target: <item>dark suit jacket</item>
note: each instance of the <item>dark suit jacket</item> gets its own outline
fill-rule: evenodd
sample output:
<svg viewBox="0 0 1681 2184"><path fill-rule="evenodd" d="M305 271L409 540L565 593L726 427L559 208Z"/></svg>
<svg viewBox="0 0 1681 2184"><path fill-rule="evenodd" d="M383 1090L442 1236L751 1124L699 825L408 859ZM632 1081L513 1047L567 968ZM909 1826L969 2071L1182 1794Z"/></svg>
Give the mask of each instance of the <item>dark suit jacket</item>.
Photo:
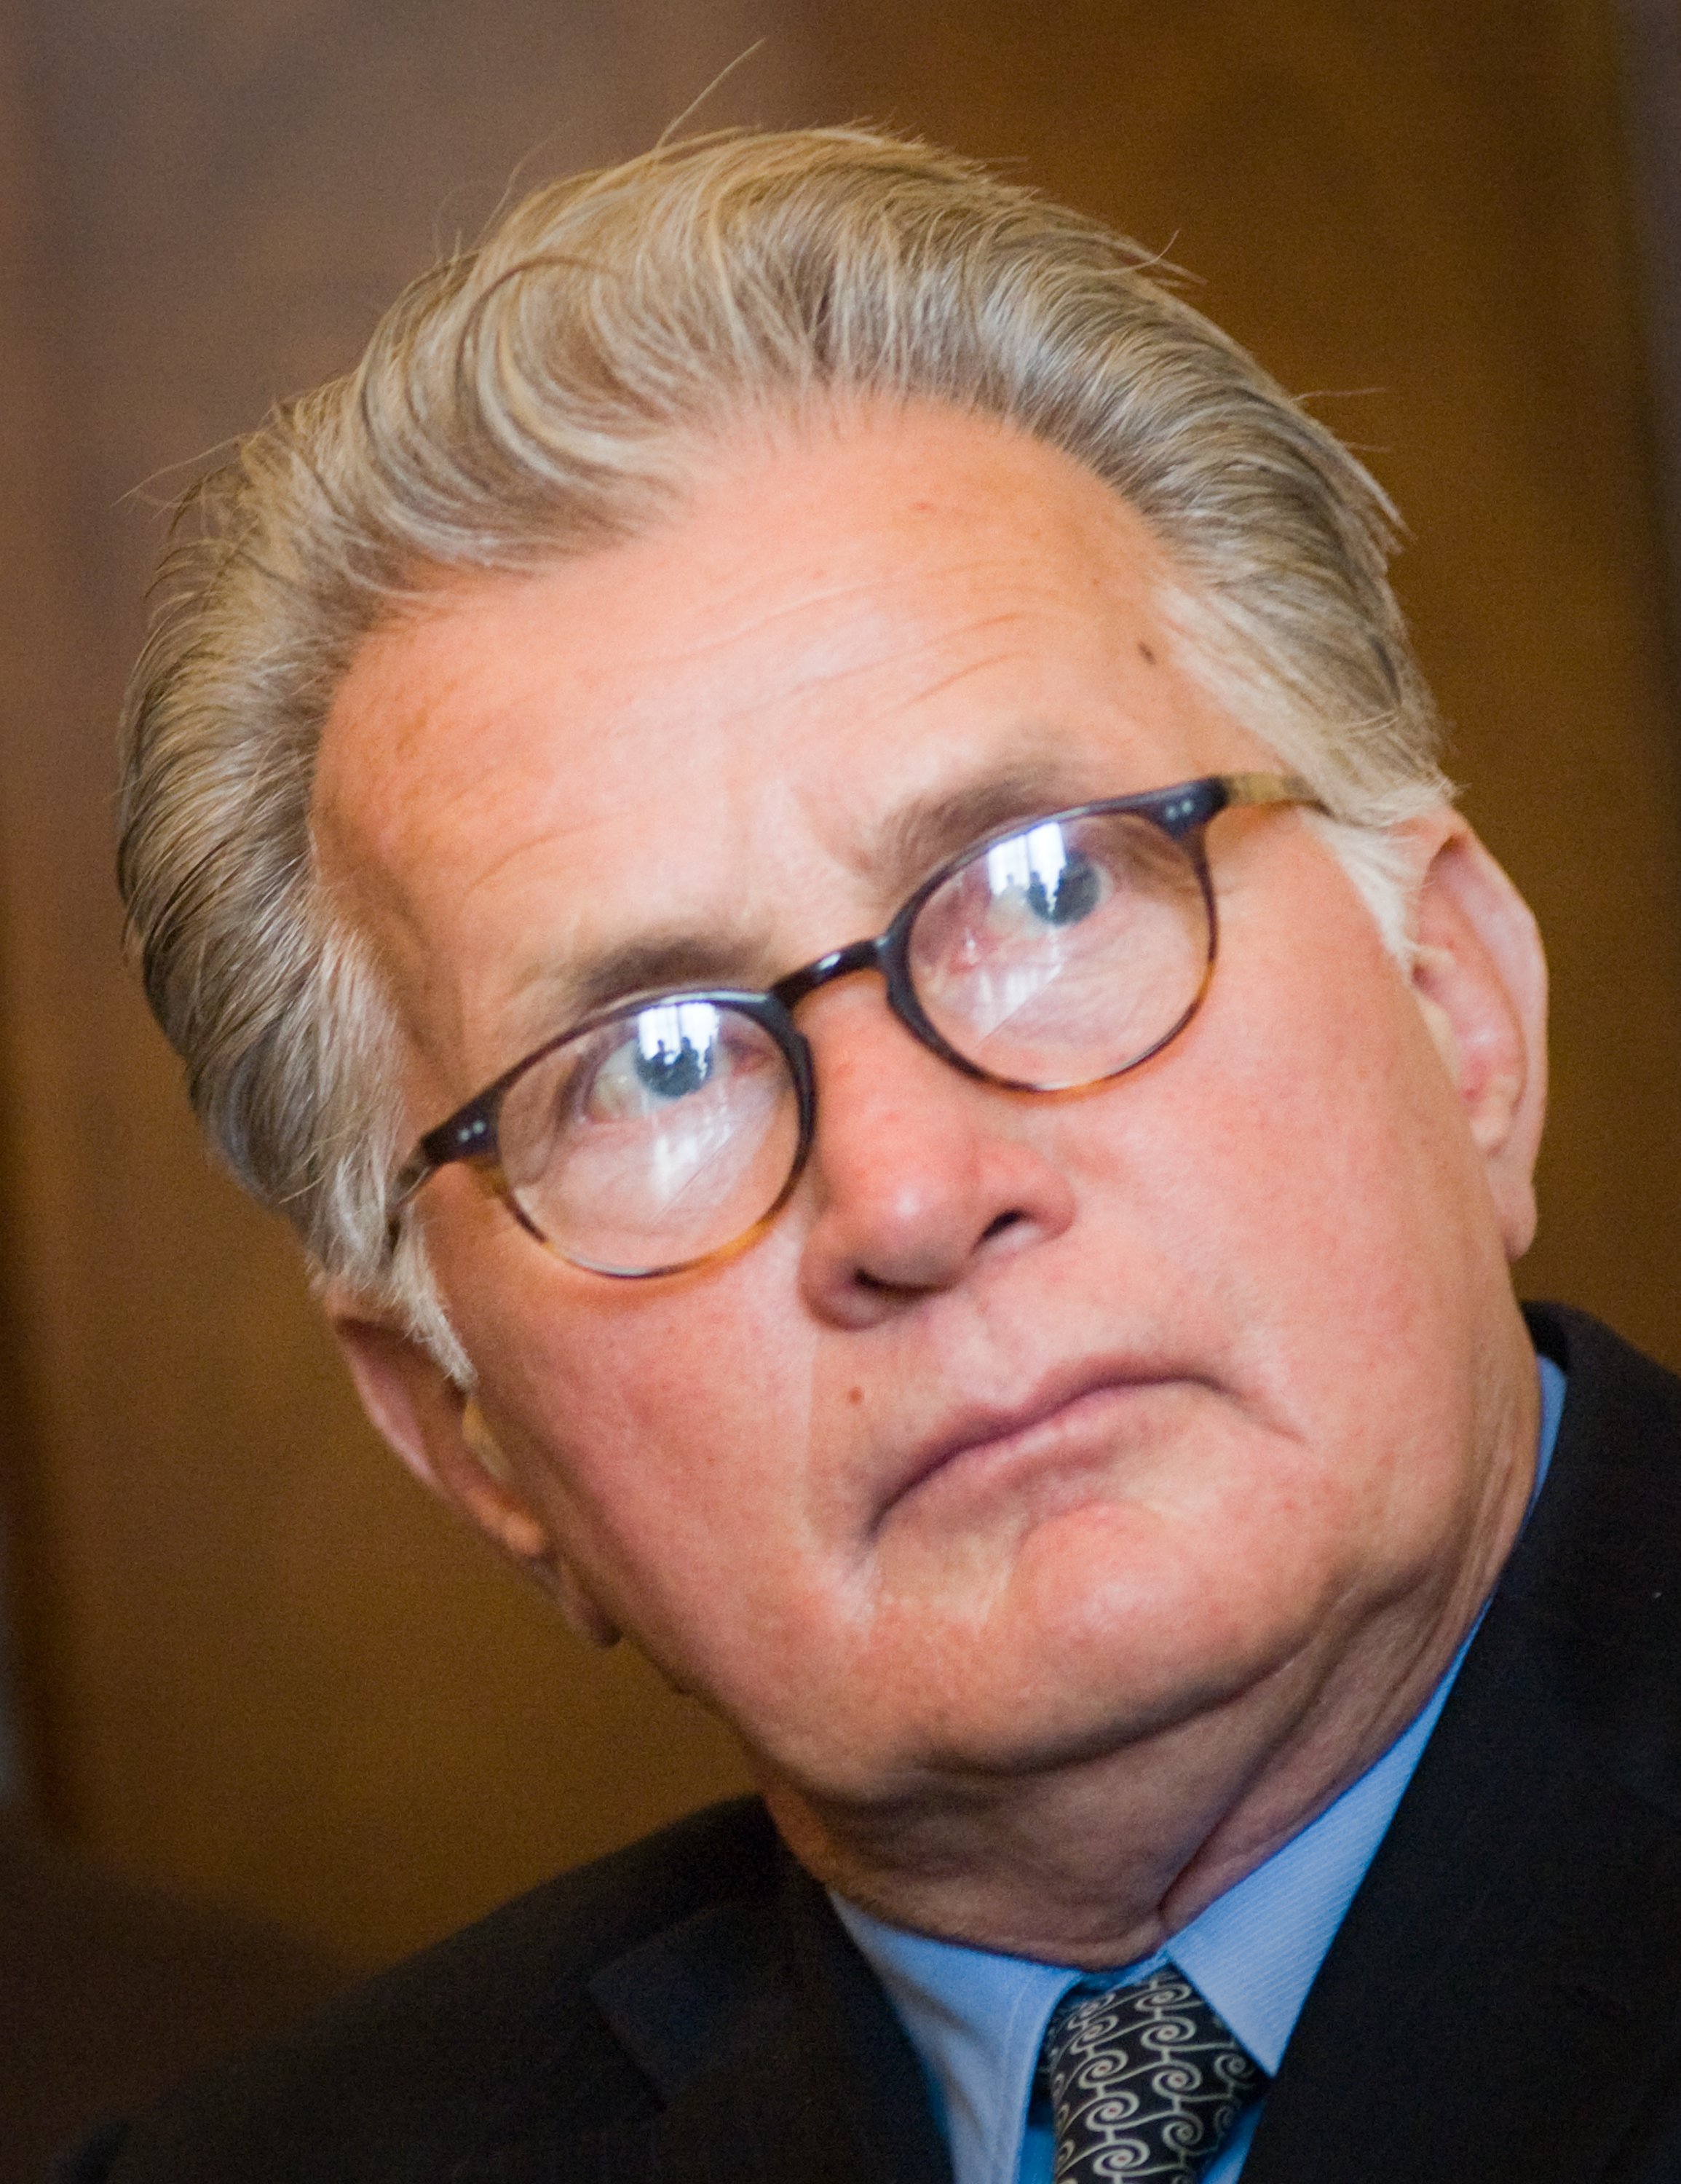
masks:
<svg viewBox="0 0 1681 2184"><path fill-rule="evenodd" d="M1547 1309L1533 1316L1538 1341L1570 1375L1554 1468L1404 1801L1307 2000L1245 2166L1244 2184L1675 2184L1681 2177L1681 1385L1579 1315ZM716 1808L537 1892L337 2005L289 2042L190 2087L148 2119L92 2142L62 2174L86 2184L935 2184L949 2175L913 2055L882 1993L815 1887L781 1850L761 1808L749 1802Z"/></svg>

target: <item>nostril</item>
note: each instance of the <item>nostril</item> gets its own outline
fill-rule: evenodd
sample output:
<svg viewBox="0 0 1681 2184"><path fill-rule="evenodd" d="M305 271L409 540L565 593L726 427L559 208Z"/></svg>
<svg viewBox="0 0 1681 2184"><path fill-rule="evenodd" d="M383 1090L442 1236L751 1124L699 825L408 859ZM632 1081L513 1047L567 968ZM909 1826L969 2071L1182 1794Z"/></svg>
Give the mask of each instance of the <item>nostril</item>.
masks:
<svg viewBox="0 0 1681 2184"><path fill-rule="evenodd" d="M943 1285L935 1282L897 1281L882 1277L862 1267L854 1268L852 1279L857 1287L865 1290L890 1296L917 1292L925 1288ZM1025 1212L1017 1208L999 1214L981 1234L977 1242L984 1243L1027 1218Z"/></svg>

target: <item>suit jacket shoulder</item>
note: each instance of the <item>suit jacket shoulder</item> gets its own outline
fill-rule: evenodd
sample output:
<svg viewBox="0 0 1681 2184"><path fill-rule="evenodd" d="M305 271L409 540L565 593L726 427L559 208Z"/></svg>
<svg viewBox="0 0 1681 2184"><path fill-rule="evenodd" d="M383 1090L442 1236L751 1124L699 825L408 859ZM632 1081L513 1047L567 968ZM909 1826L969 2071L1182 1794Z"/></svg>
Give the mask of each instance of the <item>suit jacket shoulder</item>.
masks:
<svg viewBox="0 0 1681 2184"><path fill-rule="evenodd" d="M915 2060L880 1991L818 1890L783 1852L761 1804L746 1800L713 1808L537 1891L330 2007L291 2038L195 2081L134 2126L96 2136L61 2174L64 2184L487 2184L658 2179L692 2184L854 2184L860 2176L936 2184L948 2174Z"/></svg>

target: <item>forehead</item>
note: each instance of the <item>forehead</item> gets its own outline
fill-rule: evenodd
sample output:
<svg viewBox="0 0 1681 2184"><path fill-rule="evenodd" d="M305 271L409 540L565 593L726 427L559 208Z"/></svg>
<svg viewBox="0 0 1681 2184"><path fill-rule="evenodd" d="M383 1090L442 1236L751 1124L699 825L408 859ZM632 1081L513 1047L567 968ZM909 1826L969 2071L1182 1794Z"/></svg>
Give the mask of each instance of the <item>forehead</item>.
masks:
<svg viewBox="0 0 1681 2184"><path fill-rule="evenodd" d="M322 743L316 788L316 836L325 876L385 957L412 1040L459 1096L461 1072L505 1065L521 1035L543 1036L573 981L604 952L686 931L761 978L860 933L931 847L904 818L1017 794L1024 808L1155 784L1255 755L1180 660L1165 607L1167 571L1147 527L1103 482L1054 449L988 422L924 409L878 413L720 452L697 476L683 512L647 537L528 576L459 582L365 645L341 688Z"/></svg>

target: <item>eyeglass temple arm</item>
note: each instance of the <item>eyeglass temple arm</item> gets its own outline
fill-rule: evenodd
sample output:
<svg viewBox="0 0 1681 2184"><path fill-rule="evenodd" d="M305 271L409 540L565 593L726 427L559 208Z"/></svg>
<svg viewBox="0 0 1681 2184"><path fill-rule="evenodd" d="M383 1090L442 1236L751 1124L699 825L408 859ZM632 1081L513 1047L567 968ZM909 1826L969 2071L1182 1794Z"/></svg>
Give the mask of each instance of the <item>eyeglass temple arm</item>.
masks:
<svg viewBox="0 0 1681 2184"><path fill-rule="evenodd" d="M1328 809L1304 777L1266 772L1241 772L1220 777L1227 806L1253 806L1298 804L1309 805L1323 812Z"/></svg>

